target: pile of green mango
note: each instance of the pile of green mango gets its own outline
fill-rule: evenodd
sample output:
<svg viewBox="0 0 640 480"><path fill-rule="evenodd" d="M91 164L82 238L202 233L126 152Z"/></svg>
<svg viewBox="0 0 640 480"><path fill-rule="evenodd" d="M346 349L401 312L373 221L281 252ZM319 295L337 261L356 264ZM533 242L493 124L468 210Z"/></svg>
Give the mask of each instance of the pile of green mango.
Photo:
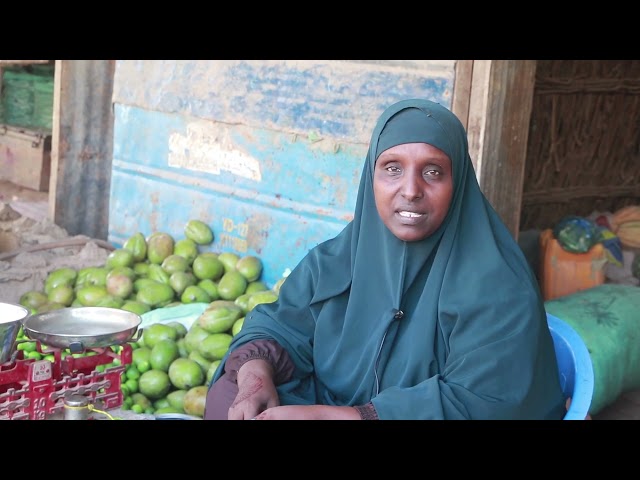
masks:
<svg viewBox="0 0 640 480"><path fill-rule="evenodd" d="M244 310L249 309L260 303L267 303L277 300L280 281L271 289L261 279L263 264L259 257L252 255L240 256L232 252L220 252L204 251L204 247L213 244L214 233L208 224L193 218L184 225L184 238L177 239L165 232L159 231L146 236L141 232L134 233L121 247L112 251L102 266L82 268L78 270L67 267L59 268L49 273L41 290L30 291L22 295L19 303L36 313L68 307L89 306L109 307L130 311L140 315L158 308L189 303L234 302Z"/></svg>
<svg viewBox="0 0 640 480"><path fill-rule="evenodd" d="M122 375L123 409L147 414L182 413L202 417L207 388L234 335L240 333L246 314L259 304L278 300L279 290L286 277L281 278L271 289L261 280L263 265L261 259L252 255L240 256L232 252L210 252L201 248L212 245L214 236L210 227L202 221L190 220L184 227L184 238L177 239L165 232L154 232L146 237L140 232L133 234L122 246L109 254L104 265L76 270L68 267L58 268L47 275L42 289L24 293L19 302L34 314L67 307L112 307L143 315L152 310L192 303L208 303L207 307L188 329L174 321L167 324L157 323L144 328L140 340L130 342L134 349L133 360ZM20 345L36 347L32 341ZM114 351L119 352L122 346L113 346Z"/></svg>

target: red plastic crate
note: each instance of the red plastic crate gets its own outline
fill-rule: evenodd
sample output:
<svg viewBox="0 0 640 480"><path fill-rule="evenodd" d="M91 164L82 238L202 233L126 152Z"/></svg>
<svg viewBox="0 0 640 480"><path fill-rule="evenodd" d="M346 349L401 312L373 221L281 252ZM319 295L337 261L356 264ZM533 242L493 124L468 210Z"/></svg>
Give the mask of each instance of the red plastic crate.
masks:
<svg viewBox="0 0 640 480"><path fill-rule="evenodd" d="M0 366L0 419L21 419L40 420L64 410L64 396L75 393L88 397L90 403L102 410L106 410L120 407L124 401L121 389L121 376L127 365L132 363L132 346L125 343L120 353L115 353L110 347L91 349L95 354L76 358L70 355L62 359L60 350L50 348L44 349L37 341L37 352L54 355L54 361L45 360L25 359L22 351L18 351L14 359ZM112 363L115 359L119 359L120 365L108 368L102 372L97 371L95 367Z"/></svg>

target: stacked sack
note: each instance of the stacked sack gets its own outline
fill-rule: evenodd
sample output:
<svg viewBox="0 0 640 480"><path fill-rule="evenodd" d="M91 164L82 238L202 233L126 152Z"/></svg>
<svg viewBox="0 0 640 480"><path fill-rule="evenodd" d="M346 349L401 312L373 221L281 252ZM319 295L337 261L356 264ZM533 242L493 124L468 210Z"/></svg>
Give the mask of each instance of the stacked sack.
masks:
<svg viewBox="0 0 640 480"><path fill-rule="evenodd" d="M640 285L640 205L630 205L621 208L613 213L607 216L609 228L619 239L622 245L623 265L619 267L608 265L605 273L607 277L616 283L623 283L636 285Z"/></svg>
<svg viewBox="0 0 640 480"><path fill-rule="evenodd" d="M640 249L640 205L631 205L622 208L613 213L609 220L611 226L611 230L620 238L623 247L634 249Z"/></svg>

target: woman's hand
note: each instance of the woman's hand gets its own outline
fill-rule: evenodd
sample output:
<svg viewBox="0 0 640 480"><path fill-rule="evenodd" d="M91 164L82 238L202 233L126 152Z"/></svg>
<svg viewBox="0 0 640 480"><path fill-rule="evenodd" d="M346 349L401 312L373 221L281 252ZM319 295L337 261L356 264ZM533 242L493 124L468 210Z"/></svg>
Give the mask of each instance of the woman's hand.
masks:
<svg viewBox="0 0 640 480"><path fill-rule="evenodd" d="M247 420L251 419L268 408L279 406L279 398L273 380L273 370L271 366L267 361L260 359L255 359L247 362L239 368L237 377L238 393L234 401L229 409L228 416L228 420Z"/></svg>
<svg viewBox="0 0 640 480"><path fill-rule="evenodd" d="M279 406L267 409L255 417L256 420L361 420L360 414L355 408L347 406L304 405L292 405L288 406Z"/></svg>

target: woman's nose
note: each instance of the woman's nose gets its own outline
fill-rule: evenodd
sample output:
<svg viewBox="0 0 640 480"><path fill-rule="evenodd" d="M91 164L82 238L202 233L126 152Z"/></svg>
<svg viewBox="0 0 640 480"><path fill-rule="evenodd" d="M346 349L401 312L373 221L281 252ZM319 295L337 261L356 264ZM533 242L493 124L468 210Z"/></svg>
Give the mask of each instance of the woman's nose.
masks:
<svg viewBox="0 0 640 480"><path fill-rule="evenodd" d="M421 186L421 178L418 178L414 175L407 175L403 183L401 192L402 196L408 200L413 200L421 198L423 196L423 192Z"/></svg>

